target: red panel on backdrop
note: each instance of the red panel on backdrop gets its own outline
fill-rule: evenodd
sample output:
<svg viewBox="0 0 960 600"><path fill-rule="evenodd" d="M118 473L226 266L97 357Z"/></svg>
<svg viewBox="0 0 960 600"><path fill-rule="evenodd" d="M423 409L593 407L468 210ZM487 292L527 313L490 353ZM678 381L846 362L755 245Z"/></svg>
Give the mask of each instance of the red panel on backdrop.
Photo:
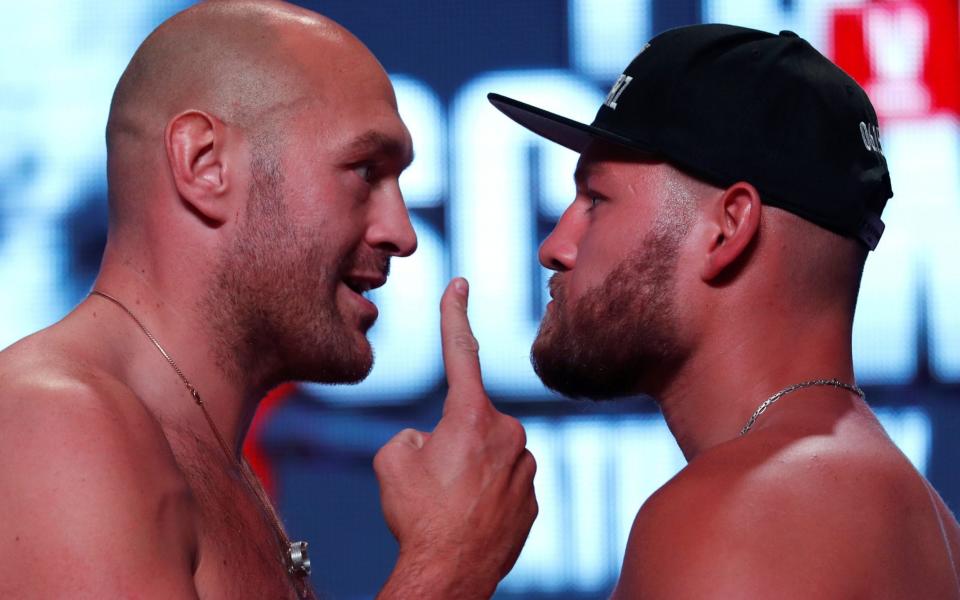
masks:
<svg viewBox="0 0 960 600"><path fill-rule="evenodd" d="M960 14L955 0L879 0L856 7L837 8L832 14L828 51L832 59L862 85L870 96L881 118L921 117L945 113L960 114Z"/></svg>
<svg viewBox="0 0 960 600"><path fill-rule="evenodd" d="M273 390L261 401L244 442L243 452L246 459L270 496L276 501L278 491L272 464L263 448L261 437L265 426L271 413L295 390L295 385L288 383L277 387Z"/></svg>

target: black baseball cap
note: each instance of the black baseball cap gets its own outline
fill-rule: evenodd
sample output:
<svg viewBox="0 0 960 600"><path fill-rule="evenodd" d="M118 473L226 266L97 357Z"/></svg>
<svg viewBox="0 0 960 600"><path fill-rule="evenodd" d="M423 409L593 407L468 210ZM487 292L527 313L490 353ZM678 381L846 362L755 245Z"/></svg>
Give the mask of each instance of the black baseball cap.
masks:
<svg viewBox="0 0 960 600"><path fill-rule="evenodd" d="M513 120L541 136L581 153L596 137L654 155L703 180L724 188L740 180L753 184L761 194L763 202L791 212L836 233L861 240L871 250L875 248L885 227L879 216L893 192L881 143L876 113L863 89L849 76L796 34L784 30L779 35L731 25L707 24L672 29L653 38L618 78L590 126L495 93L487 96L493 105Z"/></svg>

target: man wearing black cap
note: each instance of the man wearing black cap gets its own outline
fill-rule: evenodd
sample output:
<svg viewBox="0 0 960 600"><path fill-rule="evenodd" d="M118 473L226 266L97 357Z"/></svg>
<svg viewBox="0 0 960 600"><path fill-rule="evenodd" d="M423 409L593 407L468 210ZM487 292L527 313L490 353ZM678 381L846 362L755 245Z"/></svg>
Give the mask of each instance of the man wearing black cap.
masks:
<svg viewBox="0 0 960 600"><path fill-rule="evenodd" d="M860 86L793 32L773 34L726 25L702 25L671 30L653 39L617 80L591 126L491 93L491 102L518 123L581 154L575 177L577 195L539 251L542 265L557 271L549 283L552 297L533 348L533 363L544 384L568 396L601 399L643 393L654 396L690 464L642 505L633 526L615 598L959 598L960 526L938 495L887 437L855 384L851 352L852 321L864 260L884 232L880 214L892 192L874 110Z"/></svg>

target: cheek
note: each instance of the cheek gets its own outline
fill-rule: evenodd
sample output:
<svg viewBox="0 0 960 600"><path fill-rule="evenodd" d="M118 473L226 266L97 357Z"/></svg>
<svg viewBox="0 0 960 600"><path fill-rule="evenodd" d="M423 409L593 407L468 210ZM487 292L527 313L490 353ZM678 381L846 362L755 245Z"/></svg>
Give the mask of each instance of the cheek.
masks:
<svg viewBox="0 0 960 600"><path fill-rule="evenodd" d="M299 177L287 176L286 195L293 212L307 223L319 223L343 218L362 205L369 192L369 186L351 169L332 168L304 170Z"/></svg>
<svg viewBox="0 0 960 600"><path fill-rule="evenodd" d="M339 268L339 264L350 260L363 238L365 218L362 210L351 204L342 194L340 198L328 200L320 199L313 210L305 211L298 216L295 223L297 240L296 244L300 249L299 254L309 253L309 260L313 262L315 267L323 265L327 268Z"/></svg>
<svg viewBox="0 0 960 600"><path fill-rule="evenodd" d="M684 319L688 321L693 318L697 313L714 305L713 298L710 297L710 292L713 288L704 285L701 276L703 264L703 257L694 245L685 245L681 244L673 271L673 297L684 299L680 306L689 312Z"/></svg>
<svg viewBox="0 0 960 600"><path fill-rule="evenodd" d="M637 242L637 231L625 231L620 228L611 228L603 229L595 227L596 233L592 232L583 238L578 248L576 265L571 280L571 294L581 294L602 283L608 275L624 258Z"/></svg>

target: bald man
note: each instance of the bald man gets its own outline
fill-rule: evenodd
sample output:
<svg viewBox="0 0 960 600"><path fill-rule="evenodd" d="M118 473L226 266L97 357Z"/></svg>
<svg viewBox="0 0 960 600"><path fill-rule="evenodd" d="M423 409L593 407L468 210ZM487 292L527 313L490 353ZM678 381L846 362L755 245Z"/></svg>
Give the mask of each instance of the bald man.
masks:
<svg viewBox="0 0 960 600"><path fill-rule="evenodd" d="M164 22L139 48L117 86L107 125L110 235L92 295L58 323L17 343L0 354L0 596L6 598L311 598L308 548L289 537L239 451L260 397L281 381L357 382L365 377L373 362L366 333L378 311L363 293L386 283L390 258L411 255L417 244L397 181L412 158L411 137L398 115L393 89L378 61L348 31L317 14L278 2L202 3ZM432 434L404 430L378 453L375 461L387 523L401 545L398 562L380 598L488 598L516 559L537 511L532 482L535 466L519 422L495 411L481 387L476 343L466 318L467 282L455 279L441 300L443 350L450 388L442 419Z"/></svg>
<svg viewBox="0 0 960 600"><path fill-rule="evenodd" d="M880 215L892 192L875 113L862 88L793 32L774 34L726 25L703 25L670 30L653 39L618 78L591 126L492 93L495 106L532 131L580 153L574 199L540 249L541 264L557 272L550 281L551 298L533 349L534 366L545 384L569 396L602 399L645 393L655 398L689 464L640 507L630 535L614 599L955 599L960 597L960 527L945 503L888 438L855 383L851 352L852 321L864 261L884 230Z"/></svg>

